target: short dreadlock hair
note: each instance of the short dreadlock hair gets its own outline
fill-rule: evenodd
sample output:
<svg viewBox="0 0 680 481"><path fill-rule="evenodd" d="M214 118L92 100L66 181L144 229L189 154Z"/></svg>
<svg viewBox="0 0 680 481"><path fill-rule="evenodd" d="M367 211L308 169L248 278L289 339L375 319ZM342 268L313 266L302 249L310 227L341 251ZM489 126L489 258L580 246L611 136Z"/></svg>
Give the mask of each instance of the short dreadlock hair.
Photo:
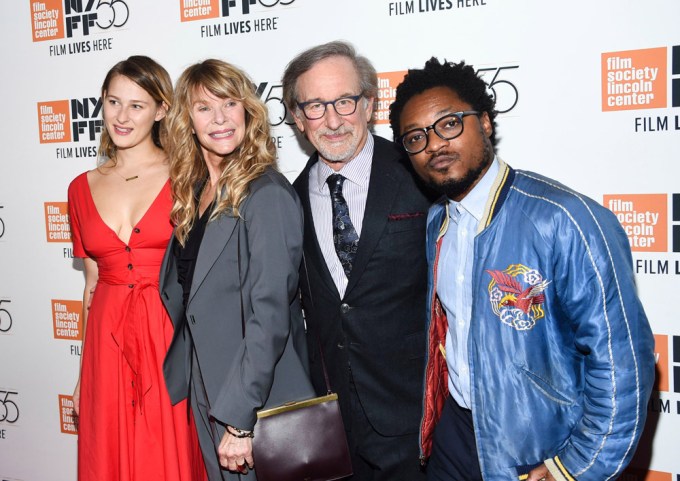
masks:
<svg viewBox="0 0 680 481"><path fill-rule="evenodd" d="M435 56L425 63L424 69L410 69L402 82L396 89L396 98L390 107L390 122L395 142L399 137L401 133L400 117L406 104L412 97L432 88L439 87L447 87L457 94L460 99L470 105L472 110L487 113L492 126L492 132L490 136L491 145L495 148L497 144L495 118L497 114L495 107L495 100L487 91L487 84L476 73L473 67L463 61L459 63L447 62L441 63Z"/></svg>

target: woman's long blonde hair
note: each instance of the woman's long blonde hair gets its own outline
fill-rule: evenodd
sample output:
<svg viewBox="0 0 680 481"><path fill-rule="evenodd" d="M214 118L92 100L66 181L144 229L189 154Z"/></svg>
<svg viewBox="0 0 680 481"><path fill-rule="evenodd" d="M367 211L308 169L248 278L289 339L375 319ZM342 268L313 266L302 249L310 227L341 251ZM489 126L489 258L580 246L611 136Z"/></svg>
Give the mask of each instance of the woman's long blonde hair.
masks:
<svg viewBox="0 0 680 481"><path fill-rule="evenodd" d="M112 80L119 75L128 78L148 93L159 106L165 104L169 109L172 104L173 96L172 81L167 71L159 64L148 56L135 55L117 63L108 71L101 88L102 102ZM100 137L100 142L98 154L101 164L110 159L115 166L117 148L106 129L104 129ZM167 131L165 118L155 122L152 129L152 139L155 145L162 149L167 143Z"/></svg>
<svg viewBox="0 0 680 481"><path fill-rule="evenodd" d="M191 112L194 94L202 88L219 98L230 98L241 101L245 110L245 135L241 145L222 160L222 172L217 184L214 207L209 220L213 220L223 214L238 216L239 207L248 193L249 184L263 173L268 166L274 166L276 161L275 147L271 139L267 108L256 93L254 84L244 72L232 65L216 59L209 59L186 68L178 79L175 88L175 99L168 115L169 140L167 150L171 162L170 175L174 199L171 217L176 226L175 235L180 244L184 246L195 219L199 204L200 193L197 189L207 178L208 172L199 143L192 131Z"/></svg>

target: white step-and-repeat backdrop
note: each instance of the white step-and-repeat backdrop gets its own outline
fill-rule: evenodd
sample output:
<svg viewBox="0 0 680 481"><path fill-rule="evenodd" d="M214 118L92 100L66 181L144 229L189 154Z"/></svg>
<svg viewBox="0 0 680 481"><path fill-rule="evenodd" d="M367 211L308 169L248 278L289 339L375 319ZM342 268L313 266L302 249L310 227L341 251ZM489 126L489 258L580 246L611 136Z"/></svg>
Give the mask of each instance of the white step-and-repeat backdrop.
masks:
<svg viewBox="0 0 680 481"><path fill-rule="evenodd" d="M471 63L483 74L498 101L500 154L513 167L540 171L596 199L616 213L629 234L640 294L656 336L657 384L649 408L649 421L634 464L623 480L680 481L680 324L675 303L680 297L680 4L677 0L603 0L597 1L489 0L11 0L0 6L0 95L2 110L0 141L0 481L75 481L77 429L72 413L70 396L77 377L81 339L82 264L72 257L66 199L67 185L76 175L95 166L97 142L102 129L100 84L111 65L135 53L153 56L176 78L187 65L209 57L224 59L248 71L269 109L281 169L292 181L303 166L310 149L300 139L281 100L281 74L288 61L303 48L335 39L350 40L378 69L381 89L375 119L375 133L391 138L386 116L397 85L408 67L421 67L430 56Z"/></svg>

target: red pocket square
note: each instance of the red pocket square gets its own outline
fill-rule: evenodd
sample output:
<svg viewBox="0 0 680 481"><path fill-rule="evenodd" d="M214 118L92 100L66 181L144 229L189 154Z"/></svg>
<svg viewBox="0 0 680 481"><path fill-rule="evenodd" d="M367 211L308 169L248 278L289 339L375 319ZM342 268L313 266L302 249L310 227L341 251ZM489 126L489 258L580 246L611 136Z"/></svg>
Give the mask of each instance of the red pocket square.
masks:
<svg viewBox="0 0 680 481"><path fill-rule="evenodd" d="M389 214L388 216L388 220L391 221L396 221L409 219L414 218L421 217L426 215L425 212L412 212L414 213L409 213Z"/></svg>

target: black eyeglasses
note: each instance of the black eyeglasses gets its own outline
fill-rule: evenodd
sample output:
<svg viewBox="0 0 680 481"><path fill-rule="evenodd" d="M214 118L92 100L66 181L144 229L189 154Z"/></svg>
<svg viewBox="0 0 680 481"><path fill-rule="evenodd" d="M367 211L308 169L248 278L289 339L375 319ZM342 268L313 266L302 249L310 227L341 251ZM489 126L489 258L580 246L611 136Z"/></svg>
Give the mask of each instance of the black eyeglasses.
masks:
<svg viewBox="0 0 680 481"><path fill-rule="evenodd" d="M416 154L421 152L427 147L429 140L428 134L431 129L443 140L450 140L459 136L463 133L464 127L463 118L469 115L480 115L479 111L462 111L445 115L437 120L431 125L423 128L413 129L405 133L399 138L405 150L410 154Z"/></svg>
<svg viewBox="0 0 680 481"><path fill-rule="evenodd" d="M309 120L316 120L322 118L325 114L327 106L332 105L338 115L345 116L353 114L356 110L358 101L364 94L359 94L359 95L343 97L330 101L325 102L316 100L302 103L297 103L298 108L303 111L305 117Z"/></svg>

